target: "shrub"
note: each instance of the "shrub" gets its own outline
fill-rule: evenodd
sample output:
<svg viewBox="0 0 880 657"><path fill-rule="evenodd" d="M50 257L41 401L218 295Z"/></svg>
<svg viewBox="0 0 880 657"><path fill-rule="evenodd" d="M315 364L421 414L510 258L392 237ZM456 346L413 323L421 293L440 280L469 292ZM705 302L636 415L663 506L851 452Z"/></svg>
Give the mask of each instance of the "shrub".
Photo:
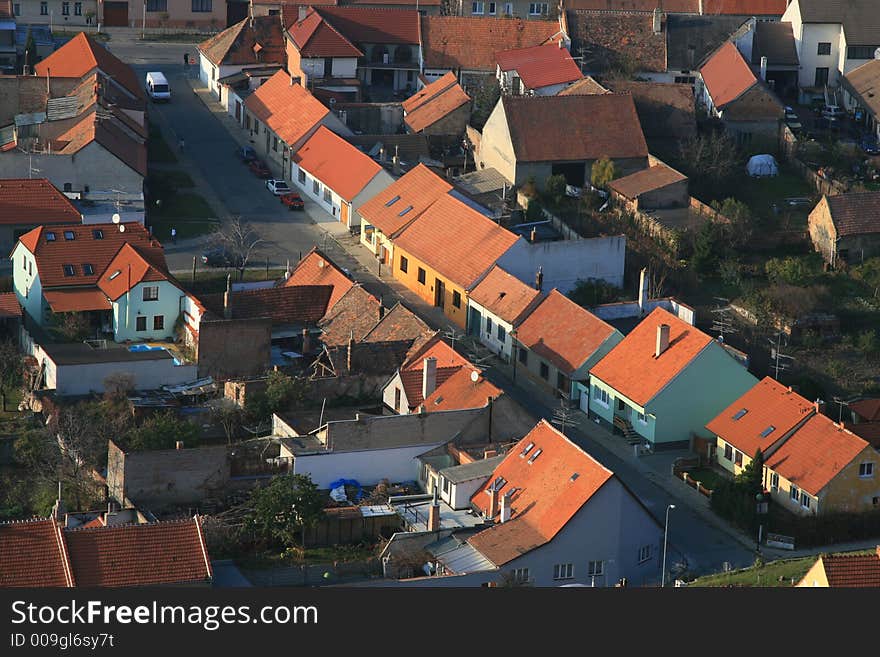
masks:
<svg viewBox="0 0 880 657"><path fill-rule="evenodd" d="M531 200L526 211L526 222L535 222L544 220L543 207L537 200Z"/></svg>
<svg viewBox="0 0 880 657"><path fill-rule="evenodd" d="M616 173L614 164L607 156L593 162L591 170L591 182L594 187L600 188L604 188L610 181L614 179Z"/></svg>

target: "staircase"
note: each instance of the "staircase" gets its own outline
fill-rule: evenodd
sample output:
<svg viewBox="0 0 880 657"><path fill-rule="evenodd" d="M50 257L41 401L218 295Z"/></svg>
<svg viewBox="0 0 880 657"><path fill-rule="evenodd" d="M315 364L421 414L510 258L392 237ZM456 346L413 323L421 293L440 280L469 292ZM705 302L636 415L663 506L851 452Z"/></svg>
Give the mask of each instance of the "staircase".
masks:
<svg viewBox="0 0 880 657"><path fill-rule="evenodd" d="M639 443L643 440L638 433L637 434L629 421L622 417L615 415L613 421L614 427L620 430L624 437L628 442L630 444L635 444Z"/></svg>

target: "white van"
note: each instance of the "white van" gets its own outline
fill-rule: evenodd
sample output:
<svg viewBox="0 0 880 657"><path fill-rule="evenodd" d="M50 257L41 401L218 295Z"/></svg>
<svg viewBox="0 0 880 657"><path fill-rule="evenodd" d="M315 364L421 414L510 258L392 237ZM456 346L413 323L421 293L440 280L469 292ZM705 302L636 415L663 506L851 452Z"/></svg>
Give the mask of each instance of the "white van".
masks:
<svg viewBox="0 0 880 657"><path fill-rule="evenodd" d="M171 97L171 91L169 83L163 73L159 72L148 72L146 76L146 87L148 94L153 101L170 101Z"/></svg>

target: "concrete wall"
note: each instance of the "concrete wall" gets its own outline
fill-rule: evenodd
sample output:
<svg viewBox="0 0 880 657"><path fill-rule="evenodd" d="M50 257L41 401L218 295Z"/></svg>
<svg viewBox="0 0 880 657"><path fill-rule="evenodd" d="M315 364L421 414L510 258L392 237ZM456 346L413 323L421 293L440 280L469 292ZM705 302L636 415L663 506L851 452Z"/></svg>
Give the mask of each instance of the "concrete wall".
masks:
<svg viewBox="0 0 880 657"><path fill-rule="evenodd" d="M396 245L394 252L394 257L392 269L393 276L430 305L435 305L435 287L438 280L443 281L445 288L445 297L443 301L444 314L462 329L466 328L467 302L466 291L461 283L455 283ZM418 279L419 267L425 271L425 283L420 283ZM460 299L459 307L453 306L453 296L457 292ZM400 268L401 264L401 258L405 258L407 262L407 271L403 272Z"/></svg>
<svg viewBox="0 0 880 657"><path fill-rule="evenodd" d="M121 342L128 340L160 340L174 337L174 328L181 311L181 298L186 297L185 293L167 280L136 284L129 294L123 295L112 304L113 308L115 340ZM144 290L148 287L159 287L158 299L153 301L144 301ZM137 331L137 320L139 316L146 317L146 330ZM163 329L154 329L156 317L163 317ZM119 276L127 276L124 270Z"/></svg>
<svg viewBox="0 0 880 657"><path fill-rule="evenodd" d="M514 327L471 299L467 303L469 307L468 316L468 332L473 335L477 335L482 343L495 353L501 355L505 360L509 361L511 357L513 340L510 334ZM498 326L503 328L503 339L498 339ZM487 326L487 319L491 321L491 330ZM480 316L475 318L475 312Z"/></svg>
<svg viewBox="0 0 880 657"><path fill-rule="evenodd" d="M11 257L13 269L13 287L19 302L30 317L38 323L42 322L44 305L41 283L33 254L24 247L21 243L17 243Z"/></svg>
<svg viewBox="0 0 880 657"><path fill-rule="evenodd" d="M522 184L517 179L516 157L513 148L504 110L503 104L500 99L490 114L483 128L479 151L476 154L481 166L487 168L494 168L511 183ZM536 182L540 183L547 176L536 177Z"/></svg>
<svg viewBox="0 0 880 657"><path fill-rule="evenodd" d="M821 200L811 212L808 218L808 224L809 232L815 251L819 252L827 263L834 265L837 253L836 244L837 234L831 215L827 197L823 196Z"/></svg>
<svg viewBox="0 0 880 657"><path fill-rule="evenodd" d="M880 454L872 447L868 445L847 465L829 483L819 494L818 512L839 511L871 511L877 508L872 501L880 496L880 472L878 468L880 464ZM859 468L862 463L873 463L874 474L869 477L859 477Z"/></svg>
<svg viewBox="0 0 880 657"><path fill-rule="evenodd" d="M404 415L410 413L409 404L399 371L398 370L382 391L382 401L384 405L400 414ZM395 398L398 393L399 397L398 407L395 409Z"/></svg>
<svg viewBox="0 0 880 657"><path fill-rule="evenodd" d="M97 25L98 8L96 0L84 0L80 1L71 0L68 4L68 15L63 14L62 0L47 0L47 14L41 14L41 2L37 0L16 0L14 4L20 8L20 13L14 16L18 24L52 24L54 30L63 30L90 25ZM77 5L79 5L79 15L77 15Z"/></svg>
<svg viewBox="0 0 880 657"><path fill-rule="evenodd" d="M396 179L383 168L373 178L353 200L350 206L351 210L349 214L349 227L359 227L362 222L362 218L357 209L364 205L367 201L392 184Z"/></svg>
<svg viewBox="0 0 880 657"><path fill-rule="evenodd" d="M271 338L272 323L270 319L258 319L224 320L202 320L199 325L198 350L198 372L200 377L209 376L222 380L230 378L258 376L264 374L270 366Z"/></svg>
<svg viewBox="0 0 880 657"><path fill-rule="evenodd" d="M167 0L165 11L146 12L146 26L152 28L162 27L167 28L187 29L200 28L212 28L219 31L226 27L227 6L225 0L213 0L210 12L192 12L192 0ZM143 6L135 2L129 2L129 18L130 26L135 27L141 26L144 19Z"/></svg>
<svg viewBox="0 0 880 657"><path fill-rule="evenodd" d="M184 365L176 366L171 358L151 360L137 360L118 362L64 365L55 363L38 345L34 355L39 362L45 362L45 382L48 389L55 389L59 396L67 396L101 394L105 391L104 382L110 375L125 374L133 376L135 390L153 390L165 385L179 385L197 379L197 369L195 365Z"/></svg>

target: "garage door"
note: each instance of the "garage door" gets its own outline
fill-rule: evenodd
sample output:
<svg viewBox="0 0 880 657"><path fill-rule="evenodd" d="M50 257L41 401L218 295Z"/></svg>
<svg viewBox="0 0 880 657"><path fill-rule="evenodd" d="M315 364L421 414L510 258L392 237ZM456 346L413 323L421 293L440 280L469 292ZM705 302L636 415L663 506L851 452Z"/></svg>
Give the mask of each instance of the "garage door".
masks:
<svg viewBox="0 0 880 657"><path fill-rule="evenodd" d="M128 2L104 2L104 25L108 27L128 27Z"/></svg>

